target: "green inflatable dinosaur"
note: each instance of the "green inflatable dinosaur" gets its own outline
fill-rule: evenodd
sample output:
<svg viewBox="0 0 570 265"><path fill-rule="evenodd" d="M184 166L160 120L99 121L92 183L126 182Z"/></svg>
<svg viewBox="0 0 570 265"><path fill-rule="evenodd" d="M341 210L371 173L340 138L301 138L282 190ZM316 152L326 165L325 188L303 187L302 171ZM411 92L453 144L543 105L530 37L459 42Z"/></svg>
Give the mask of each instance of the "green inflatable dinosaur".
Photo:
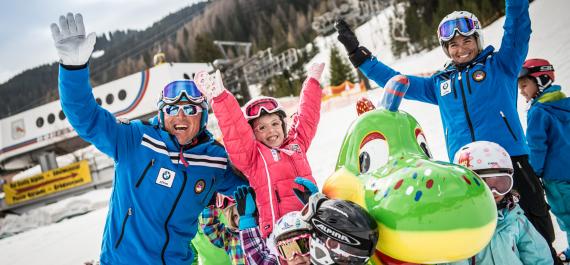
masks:
<svg viewBox="0 0 570 265"><path fill-rule="evenodd" d="M355 120L350 127L344 139L337 162L335 173L326 180L322 191L329 197L353 201L366 208L379 224L379 239L375 254L370 261L375 264L394 264L385 260L391 258L412 263L431 264L461 260L471 257L488 244L496 226L497 211L492 194L485 184L475 173L461 166L432 160L423 132L416 120L410 115L397 109L409 82L405 76L395 76L386 85L381 109L368 111Z"/></svg>

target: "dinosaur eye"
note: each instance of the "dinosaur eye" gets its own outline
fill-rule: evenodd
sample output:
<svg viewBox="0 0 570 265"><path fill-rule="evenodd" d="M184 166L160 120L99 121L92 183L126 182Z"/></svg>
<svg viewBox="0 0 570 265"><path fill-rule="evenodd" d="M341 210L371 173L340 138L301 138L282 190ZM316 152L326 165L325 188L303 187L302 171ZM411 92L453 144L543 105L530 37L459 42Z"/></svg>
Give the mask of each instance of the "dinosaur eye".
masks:
<svg viewBox="0 0 570 265"><path fill-rule="evenodd" d="M360 146L359 161L359 168L361 173L364 173L375 170L383 166L388 162L389 154L389 147L384 135L378 132L374 132L367 135L362 142Z"/></svg>
<svg viewBox="0 0 570 265"><path fill-rule="evenodd" d="M424 152L429 158L433 158L433 157L428 147L426 138L421 128L417 128L415 129L415 133L416 139L418 144Z"/></svg>

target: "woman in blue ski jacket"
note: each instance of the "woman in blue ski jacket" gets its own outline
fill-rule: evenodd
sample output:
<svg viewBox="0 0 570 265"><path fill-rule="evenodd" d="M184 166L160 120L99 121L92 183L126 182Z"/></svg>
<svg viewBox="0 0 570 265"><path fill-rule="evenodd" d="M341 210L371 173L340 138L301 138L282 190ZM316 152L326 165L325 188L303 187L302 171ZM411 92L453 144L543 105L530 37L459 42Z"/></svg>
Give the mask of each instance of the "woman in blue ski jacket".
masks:
<svg viewBox="0 0 570 265"><path fill-rule="evenodd" d="M527 114L527 139L530 150L530 162L537 175L541 177L545 188L547 198L553 213L557 218L561 229L566 232L566 237L570 243L570 183L570 174L567 169L570 162L570 158L567 154L570 149L570 138L568 134L570 130L570 99L561 90L560 85L554 85L555 75L553 66L546 59L528 59L524 63L520 73L518 82L521 95L531 104ZM566 248L560 255L566 261L570 260L570 248Z"/></svg>
<svg viewBox="0 0 570 265"><path fill-rule="evenodd" d="M517 112L517 91L516 82L519 70L527 54L531 30L528 10L529 6L528 0L506 0L506 16L500 50L496 51L491 45L484 48L481 24L474 14L464 11L456 11L443 18L437 30L439 40L444 53L451 59L444 69L429 77L408 76L410 83L409 90L405 93L405 98L438 105L444 128L447 150L450 160L460 147L471 142L484 140L498 143L508 151L515 167L514 178L514 185L521 195L520 204L531 222L550 244L554 241L554 231L544 196L544 191L537 177L528 162L528 146ZM341 18L335 25L339 33L338 39L345 46L352 64L360 70L369 78L383 87L391 77L400 73L381 62L364 47L360 46L356 36ZM551 249L554 257L555 252Z"/></svg>
<svg viewBox="0 0 570 265"><path fill-rule="evenodd" d="M115 163L114 187L109 204L109 209L104 232L100 260L102 264L190 264L194 257L189 243L196 233L198 216L217 191L229 194L244 181L233 173L225 149L215 141L206 129L208 105L191 80L174 81L163 89L158 106L159 115L148 122L137 120L131 122L118 120L109 112L96 104L89 81L88 61L95 43L95 33L86 36L81 14L69 14L59 18L59 26L54 23L51 28L56 48L60 57L59 80L59 89L62 108L70 123L80 136L114 159Z"/></svg>

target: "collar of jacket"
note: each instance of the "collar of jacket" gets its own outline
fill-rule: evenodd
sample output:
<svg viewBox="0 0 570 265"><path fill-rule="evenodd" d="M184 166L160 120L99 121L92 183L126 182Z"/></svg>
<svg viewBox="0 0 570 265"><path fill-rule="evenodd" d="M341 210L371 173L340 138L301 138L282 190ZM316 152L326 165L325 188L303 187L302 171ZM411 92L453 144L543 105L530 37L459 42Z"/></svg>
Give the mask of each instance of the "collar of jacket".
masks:
<svg viewBox="0 0 570 265"><path fill-rule="evenodd" d="M532 104L534 104L537 102L544 103L557 101L566 98L566 95L561 91L561 87L558 85L551 85L551 86L545 89L540 96L533 100Z"/></svg>

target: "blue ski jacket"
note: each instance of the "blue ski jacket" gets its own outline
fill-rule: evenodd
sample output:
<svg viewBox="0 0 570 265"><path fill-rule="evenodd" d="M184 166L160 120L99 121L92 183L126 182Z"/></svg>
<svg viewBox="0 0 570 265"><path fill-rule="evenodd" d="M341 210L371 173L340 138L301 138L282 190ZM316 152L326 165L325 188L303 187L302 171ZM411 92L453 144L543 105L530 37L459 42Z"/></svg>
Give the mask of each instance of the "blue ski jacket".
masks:
<svg viewBox="0 0 570 265"><path fill-rule="evenodd" d="M553 262L547 242L538 232L526 217L519 205L517 205L512 209L503 209L498 211L497 227L489 244L473 257L469 259L451 263L447 265L474 265L478 264L491 265L552 265Z"/></svg>
<svg viewBox="0 0 570 265"><path fill-rule="evenodd" d="M408 76L410 81L410 85L405 98L438 105L444 128L447 151L451 162L455 153L460 147L475 141L484 140L497 143L506 149L511 156L527 155L528 151L524 134L517 112L517 79L518 73L527 55L531 30L528 9L528 0L506 0L506 17L500 50L495 52L493 47L489 46L485 49L472 61L465 65L456 65L450 64L444 69L429 77ZM380 62L375 57L371 57L362 64L359 68L367 77L383 87L391 77L400 73Z"/></svg>
<svg viewBox="0 0 570 265"><path fill-rule="evenodd" d="M570 131L570 98L568 98L560 91L561 87L557 85L552 85L545 90L538 98L534 99L527 115L527 139L530 150L530 162L537 175L542 177L547 180L559 180L570 181L570 174L567 167L570 165L570 156L567 154L570 149L570 137L567 135Z"/></svg>
<svg viewBox="0 0 570 265"><path fill-rule="evenodd" d="M100 259L102 264L189 264L194 260L190 242L196 233L198 216L211 199L215 191L231 194L236 187L246 182L235 174L228 163L227 153L224 148L212 139L211 134L205 131L197 137L198 143L181 152L190 166L186 167L179 160L181 149L175 138L160 128L156 117L149 122L137 120L130 122L118 122L112 114L98 105L95 101L89 81L89 67L77 70L68 70L60 65L59 72L59 89L62 108L70 123L80 136L114 159L115 163L114 187L109 204L109 209L105 225Z"/></svg>

